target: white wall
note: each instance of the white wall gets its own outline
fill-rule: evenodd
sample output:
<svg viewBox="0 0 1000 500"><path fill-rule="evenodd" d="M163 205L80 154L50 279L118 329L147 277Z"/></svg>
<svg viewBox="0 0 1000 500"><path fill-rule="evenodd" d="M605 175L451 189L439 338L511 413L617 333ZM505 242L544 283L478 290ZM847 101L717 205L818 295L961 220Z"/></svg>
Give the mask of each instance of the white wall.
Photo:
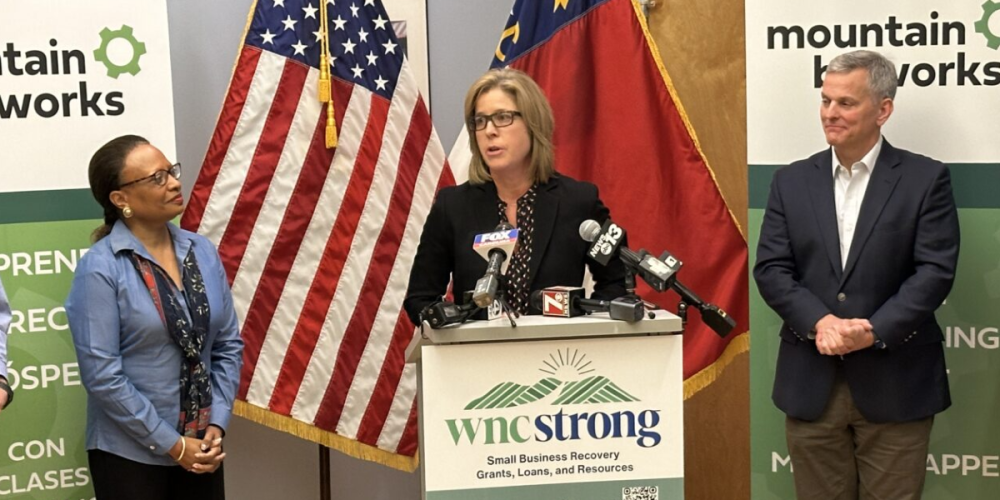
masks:
<svg viewBox="0 0 1000 500"><path fill-rule="evenodd" d="M187 195L197 176L226 90L251 4L251 0L209 1L175 0L168 3L178 160L185 165L183 179ZM445 148L449 151L461 127L462 117L461 106L467 88L488 66L514 0L428 0L428 35L432 116ZM228 498L240 500L275 499L313 499L319 496L318 447L314 444L234 417L226 438L226 479ZM402 500L419 498L419 473L409 474L331 452L331 478L333 499Z"/></svg>
<svg viewBox="0 0 1000 500"><path fill-rule="evenodd" d="M435 126L446 152L450 151L462 127L463 105L466 92L473 82L488 69L502 32L509 16L514 0L428 0L428 29L432 116Z"/></svg>

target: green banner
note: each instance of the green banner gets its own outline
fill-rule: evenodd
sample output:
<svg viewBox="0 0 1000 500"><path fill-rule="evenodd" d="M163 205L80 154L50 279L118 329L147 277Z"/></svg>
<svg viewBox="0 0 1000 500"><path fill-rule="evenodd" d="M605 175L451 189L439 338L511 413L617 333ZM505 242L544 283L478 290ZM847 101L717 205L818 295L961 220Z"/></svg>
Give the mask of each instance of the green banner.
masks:
<svg viewBox="0 0 1000 500"><path fill-rule="evenodd" d="M84 446L86 394L82 386L74 349L63 306L77 264L89 246L89 234L100 223L96 220L0 224L0 279L4 284L13 312L8 341L8 368L11 386L15 389L16 400L0 417L0 498L47 499L89 499L93 495Z"/></svg>

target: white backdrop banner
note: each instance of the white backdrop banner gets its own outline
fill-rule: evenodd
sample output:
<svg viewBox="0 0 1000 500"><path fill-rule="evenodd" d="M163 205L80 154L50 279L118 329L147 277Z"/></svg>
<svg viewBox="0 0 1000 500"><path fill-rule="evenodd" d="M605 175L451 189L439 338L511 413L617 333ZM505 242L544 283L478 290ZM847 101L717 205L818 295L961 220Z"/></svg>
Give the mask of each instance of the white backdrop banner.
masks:
<svg viewBox="0 0 1000 500"><path fill-rule="evenodd" d="M86 399L63 306L77 263L90 245L89 234L99 224L102 211L89 193L87 169L90 157L104 142L124 134L142 134L172 159L175 153L172 86L166 2L137 2L117 0L0 2L0 275L11 302L13 317L8 340L8 369L17 400L0 416L0 498L48 500L87 499L94 497L84 444Z"/></svg>
<svg viewBox="0 0 1000 500"><path fill-rule="evenodd" d="M92 0L85 2L3 2L0 6L0 140L6 144L0 148L1 192L79 188L88 186L86 164L96 148L113 137L126 133L137 133L152 141L170 158L174 153L173 103L166 7L165 2L128 2L121 0Z"/></svg>
<svg viewBox="0 0 1000 500"><path fill-rule="evenodd" d="M868 49L882 53L895 63L901 76L894 113L883 132L893 144L947 162L997 162L998 147L996 128L980 123L979 117L995 120L1000 113L1000 15L992 15L1000 4L973 0L920 0L877 2L846 0L830 3L804 2L792 0L747 0L746 7L748 142L750 164L788 163L806 157L826 146L819 123L820 88L826 64L838 54L853 50Z"/></svg>

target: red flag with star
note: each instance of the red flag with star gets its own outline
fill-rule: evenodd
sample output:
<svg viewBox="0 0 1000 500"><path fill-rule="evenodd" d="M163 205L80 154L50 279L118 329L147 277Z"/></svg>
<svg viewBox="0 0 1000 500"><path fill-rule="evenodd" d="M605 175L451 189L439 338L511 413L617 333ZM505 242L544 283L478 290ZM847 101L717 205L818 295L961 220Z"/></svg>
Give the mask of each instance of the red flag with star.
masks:
<svg viewBox="0 0 1000 500"><path fill-rule="evenodd" d="M658 254L665 249L684 262L679 278L706 301L719 305L737 321L736 330L723 339L703 323L696 311L690 312L684 338L685 396L690 396L713 381L733 354L747 350L749 324L747 246L737 222L723 198L665 70L637 2L630 0L518 0L502 35L492 66L517 68L529 74L546 91L555 115L556 170L597 185L616 222L629 231L630 246ZM639 294L667 309L676 310L679 297L672 292L657 294L640 283Z"/></svg>

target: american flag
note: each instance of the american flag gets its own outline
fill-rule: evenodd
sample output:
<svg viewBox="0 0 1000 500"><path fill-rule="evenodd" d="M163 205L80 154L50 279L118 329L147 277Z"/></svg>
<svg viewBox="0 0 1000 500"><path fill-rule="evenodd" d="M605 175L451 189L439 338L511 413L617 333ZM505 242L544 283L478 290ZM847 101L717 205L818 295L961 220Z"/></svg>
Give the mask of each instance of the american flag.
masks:
<svg viewBox="0 0 1000 500"><path fill-rule="evenodd" d="M181 225L215 241L229 276L246 346L236 413L361 457L409 469L417 447L414 372L404 364L404 352L415 331L401 307L418 238L437 188L454 182L428 112L383 6L377 0L328 0L330 66L339 142L335 150L325 147L326 109L318 100L322 0L259 0L254 7L221 114Z"/></svg>

